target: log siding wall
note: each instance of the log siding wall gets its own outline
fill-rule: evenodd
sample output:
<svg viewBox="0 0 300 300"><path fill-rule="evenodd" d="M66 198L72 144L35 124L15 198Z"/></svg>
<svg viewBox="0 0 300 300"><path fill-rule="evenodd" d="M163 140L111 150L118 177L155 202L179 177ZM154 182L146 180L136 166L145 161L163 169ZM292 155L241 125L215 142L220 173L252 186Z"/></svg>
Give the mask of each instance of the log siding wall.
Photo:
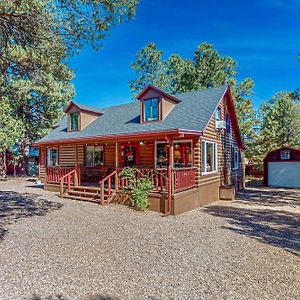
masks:
<svg viewBox="0 0 300 300"><path fill-rule="evenodd" d="M206 128L203 133L203 136L194 142L195 148L195 165L197 169L196 174L196 185L199 187L209 184L218 182L220 184L225 183L232 184L238 189L242 188L243 172L242 166L240 163L238 169L234 170L232 165L233 163L232 159L233 157L233 148L238 148L236 138L231 124L230 132L229 135L226 131L220 131L216 129L215 122L215 114L214 112ZM202 174L201 166L202 156L202 141L211 141L216 143L217 147L217 162L218 164L216 173L208 174ZM227 109L226 100L227 99L223 98L219 106L221 110L221 119L226 121Z"/></svg>

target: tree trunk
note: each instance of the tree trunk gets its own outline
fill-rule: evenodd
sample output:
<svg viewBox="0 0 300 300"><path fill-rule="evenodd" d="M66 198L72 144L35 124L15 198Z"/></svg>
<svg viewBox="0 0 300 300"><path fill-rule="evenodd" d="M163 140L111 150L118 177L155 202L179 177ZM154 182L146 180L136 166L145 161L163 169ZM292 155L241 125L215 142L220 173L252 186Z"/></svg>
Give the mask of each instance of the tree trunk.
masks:
<svg viewBox="0 0 300 300"><path fill-rule="evenodd" d="M22 139L19 145L19 150L22 157L21 160L20 165L20 169L19 171L20 175L28 175L28 162L29 156L30 144L29 135L27 134L25 134L25 136L23 140Z"/></svg>
<svg viewBox="0 0 300 300"><path fill-rule="evenodd" d="M0 151L0 180L3 179L5 179L7 177L7 173L6 158L6 150L5 148L1 150Z"/></svg>

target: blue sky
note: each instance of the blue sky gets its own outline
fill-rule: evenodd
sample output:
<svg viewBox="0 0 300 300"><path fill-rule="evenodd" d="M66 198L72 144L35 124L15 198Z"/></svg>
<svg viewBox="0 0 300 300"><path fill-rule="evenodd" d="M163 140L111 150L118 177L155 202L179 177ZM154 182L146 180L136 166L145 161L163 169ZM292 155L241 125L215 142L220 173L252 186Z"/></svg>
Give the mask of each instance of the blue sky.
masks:
<svg viewBox="0 0 300 300"><path fill-rule="evenodd" d="M95 106L102 107L129 102L131 98L128 83L135 75L130 66L131 62L135 60L135 54L149 42L155 42L164 53L166 57L173 53L177 53L184 57L192 57L197 45L204 41L214 44L220 54L232 56L238 63L239 67L238 80L251 76L255 81L255 88L254 103L256 107L268 99L278 91L285 90L294 90L300 86L300 64L296 58L300 51L300 0L256 0L248 1L226 0L219 1L205 0L141 0L137 10L136 18L130 22L119 26L111 32L109 37L105 39L103 49L97 52L87 48L71 60L71 66L75 72L74 82L76 93L75 101Z"/></svg>

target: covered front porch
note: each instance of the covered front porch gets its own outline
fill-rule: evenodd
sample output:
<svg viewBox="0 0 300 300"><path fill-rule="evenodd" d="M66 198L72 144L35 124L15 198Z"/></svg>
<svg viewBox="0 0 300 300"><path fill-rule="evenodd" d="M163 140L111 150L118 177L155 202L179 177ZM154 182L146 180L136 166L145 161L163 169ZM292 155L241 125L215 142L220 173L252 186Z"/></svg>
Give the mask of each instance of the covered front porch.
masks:
<svg viewBox="0 0 300 300"><path fill-rule="evenodd" d="M198 154L196 145L199 140L194 136L165 137L164 138L123 141L100 141L83 144L53 145L40 149L46 165L40 165L40 178L44 176L45 188L59 191L61 196L81 200L93 201L102 204L109 204L117 193L127 186L128 182L119 175L124 167L134 167L138 170L138 174L147 174L151 180L154 187L150 194L167 200L167 206L163 209L167 215L171 210L171 199L175 194L195 188L198 170L197 165Z"/></svg>

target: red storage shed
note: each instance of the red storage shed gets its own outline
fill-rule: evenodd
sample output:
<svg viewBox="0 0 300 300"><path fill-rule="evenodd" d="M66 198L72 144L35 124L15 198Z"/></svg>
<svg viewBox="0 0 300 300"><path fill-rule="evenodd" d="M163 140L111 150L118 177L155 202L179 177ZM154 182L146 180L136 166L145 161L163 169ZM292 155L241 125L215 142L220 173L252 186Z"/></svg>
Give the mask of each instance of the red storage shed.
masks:
<svg viewBox="0 0 300 300"><path fill-rule="evenodd" d="M298 149L287 147L283 147L272 151L267 154L264 160L264 186L284 187L295 188L300 188L300 150Z"/></svg>

